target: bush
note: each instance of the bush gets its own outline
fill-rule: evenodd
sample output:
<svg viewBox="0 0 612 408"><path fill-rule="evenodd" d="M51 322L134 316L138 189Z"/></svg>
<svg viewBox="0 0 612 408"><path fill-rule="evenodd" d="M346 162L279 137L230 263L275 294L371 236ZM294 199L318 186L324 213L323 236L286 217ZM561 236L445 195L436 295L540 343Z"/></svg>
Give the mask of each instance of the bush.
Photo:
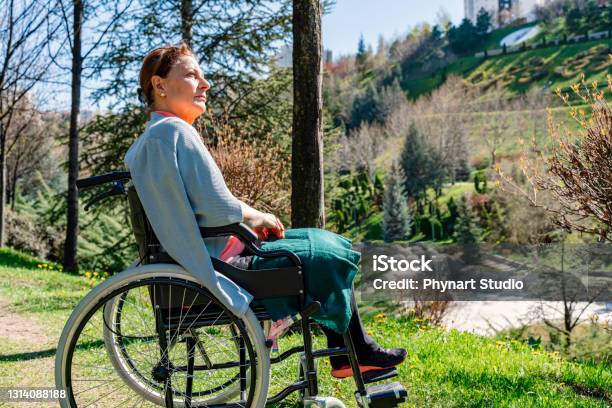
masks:
<svg viewBox="0 0 612 408"><path fill-rule="evenodd" d="M222 173L228 187L234 195L248 204L263 211L274 213L288 221L290 213L290 172L285 164L288 160L286 150L273 140L271 136L254 139L244 132L237 132L227 122L219 121L216 130L218 139L215 146L210 146L210 152Z"/></svg>
<svg viewBox="0 0 612 408"><path fill-rule="evenodd" d="M479 193L486 193L487 191L487 176L484 170L480 170L474 173L474 183L475 191Z"/></svg>
<svg viewBox="0 0 612 408"><path fill-rule="evenodd" d="M58 262L63 238L61 232L38 222L33 215L25 212L17 212L8 210L6 214L7 230L7 245L14 249L42 259L53 260Z"/></svg>
<svg viewBox="0 0 612 408"><path fill-rule="evenodd" d="M438 240L443 239L444 235L444 231L441 222L434 216L420 216L417 221L418 231L424 235L426 240Z"/></svg>

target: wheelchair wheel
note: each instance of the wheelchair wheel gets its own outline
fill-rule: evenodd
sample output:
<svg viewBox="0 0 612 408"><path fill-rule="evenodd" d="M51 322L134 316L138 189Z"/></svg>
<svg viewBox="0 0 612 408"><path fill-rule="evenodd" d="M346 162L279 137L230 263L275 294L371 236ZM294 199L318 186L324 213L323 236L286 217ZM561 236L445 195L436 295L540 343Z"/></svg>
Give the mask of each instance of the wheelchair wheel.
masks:
<svg viewBox="0 0 612 408"><path fill-rule="evenodd" d="M206 290L200 286L178 266L158 264L129 269L99 285L83 299L75 309L62 333L56 359L56 386L67 390L68 398L62 402L62 407L160 406L183 407L227 403L233 406L259 407L265 404L269 380L269 355L260 323L250 309L242 319L232 314Z"/></svg>
<svg viewBox="0 0 612 408"><path fill-rule="evenodd" d="M142 293L133 290L124 292L107 302L104 308L104 343L112 363L116 370L131 387L135 391L149 399L158 400L164 388L150 379L145 367L145 372L141 372L143 368L139 363L140 357L140 350L135 350L129 345L135 337L147 337L138 335L143 333L135 333L123 329L127 325L133 331L133 325L126 321L124 310L136 305L135 299L143 299ZM240 374L236 373L235 375L216 384L201 384L213 388L193 390L193 398L202 403L211 404L220 404L229 400L240 392ZM186 329L181 338L185 339L191 337L193 341L192 346L195 354L199 354L205 364L209 366L213 364L210 357L211 345L207 344L208 336L203 327L193 328ZM239 330L235 324L223 328L227 336L233 338L229 345L235 347L234 352L240 353ZM170 349L177 347L178 336L175 336L169 345ZM251 382L247 370L247 384ZM222 330L216 329L218 333Z"/></svg>

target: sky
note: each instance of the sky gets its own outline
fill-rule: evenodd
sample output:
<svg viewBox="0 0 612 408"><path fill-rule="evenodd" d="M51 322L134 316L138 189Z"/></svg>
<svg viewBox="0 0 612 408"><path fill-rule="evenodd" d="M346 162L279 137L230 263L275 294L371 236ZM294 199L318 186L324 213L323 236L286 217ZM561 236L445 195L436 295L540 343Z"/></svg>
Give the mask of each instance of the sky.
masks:
<svg viewBox="0 0 612 408"><path fill-rule="evenodd" d="M355 53L360 35L363 34L366 44L371 44L375 50L379 34L388 40L400 35L406 34L410 28L421 22L435 23L438 12L443 8L450 16L453 23L457 24L464 17L463 6L463 0L338 0L329 14L323 16L322 22L323 42L324 48L332 50L334 58L340 55Z"/></svg>

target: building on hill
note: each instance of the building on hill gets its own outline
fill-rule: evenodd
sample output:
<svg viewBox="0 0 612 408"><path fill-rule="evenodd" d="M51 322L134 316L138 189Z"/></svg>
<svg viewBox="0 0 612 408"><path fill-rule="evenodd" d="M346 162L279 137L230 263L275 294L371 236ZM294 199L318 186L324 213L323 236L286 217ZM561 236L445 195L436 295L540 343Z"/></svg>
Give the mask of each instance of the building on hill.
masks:
<svg viewBox="0 0 612 408"><path fill-rule="evenodd" d="M464 9L465 17L475 23L479 12L482 9L486 10L491 16L492 25L496 28L508 24L518 19L524 19L527 21L533 21L535 17L533 11L536 6L545 4L547 0L464 0Z"/></svg>

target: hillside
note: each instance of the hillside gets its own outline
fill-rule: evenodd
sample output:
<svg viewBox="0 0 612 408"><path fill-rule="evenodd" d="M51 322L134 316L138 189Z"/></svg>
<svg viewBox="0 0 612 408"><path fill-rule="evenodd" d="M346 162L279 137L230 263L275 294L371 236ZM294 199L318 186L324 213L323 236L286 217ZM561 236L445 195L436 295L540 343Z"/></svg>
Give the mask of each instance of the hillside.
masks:
<svg viewBox="0 0 612 408"><path fill-rule="evenodd" d="M604 407L612 401L612 372L609 365L566 362L553 353L548 353L538 348L533 349L523 342L489 338L447 329L439 325L429 325L417 320L398 319L381 314L365 319L367 327L375 338L387 347L402 346L408 349L409 356L407 362L401 366L399 379L409 391L409 406L466 406L469 400L470 406L554 406ZM90 284L85 277L69 275L43 267L27 257L22 257L3 250L0 254L0 298L2 305L0 321L6 329L0 337L0 366L4 374L0 383L0 387L19 386L53 386L53 364L57 340L64 324L74 306L89 290ZM319 366L321 395L335 395L352 407L356 406L352 393L352 382L335 380L330 377L328 361L321 360ZM272 393L296 377L296 359L289 359L282 365L273 366ZM299 341L298 336L293 335L280 342L281 349L285 350ZM282 406L297 406L297 399L293 395ZM324 346L324 338L317 335L315 344L318 348Z"/></svg>
<svg viewBox="0 0 612 408"><path fill-rule="evenodd" d="M500 80L511 92L522 92L534 85L541 87L545 86L553 90L558 87L567 88L578 80L580 72L585 72L588 81L596 80L600 83L604 83L607 74L612 73L612 60L607 56L611 53L612 39L604 39L581 43L547 47L510 54L484 58L478 58L474 56L461 57L449 65L445 69L431 77L407 80L402 83L404 89L411 98L416 98L421 95L428 93L443 83L446 77L453 74L461 76L475 83L486 85Z"/></svg>

